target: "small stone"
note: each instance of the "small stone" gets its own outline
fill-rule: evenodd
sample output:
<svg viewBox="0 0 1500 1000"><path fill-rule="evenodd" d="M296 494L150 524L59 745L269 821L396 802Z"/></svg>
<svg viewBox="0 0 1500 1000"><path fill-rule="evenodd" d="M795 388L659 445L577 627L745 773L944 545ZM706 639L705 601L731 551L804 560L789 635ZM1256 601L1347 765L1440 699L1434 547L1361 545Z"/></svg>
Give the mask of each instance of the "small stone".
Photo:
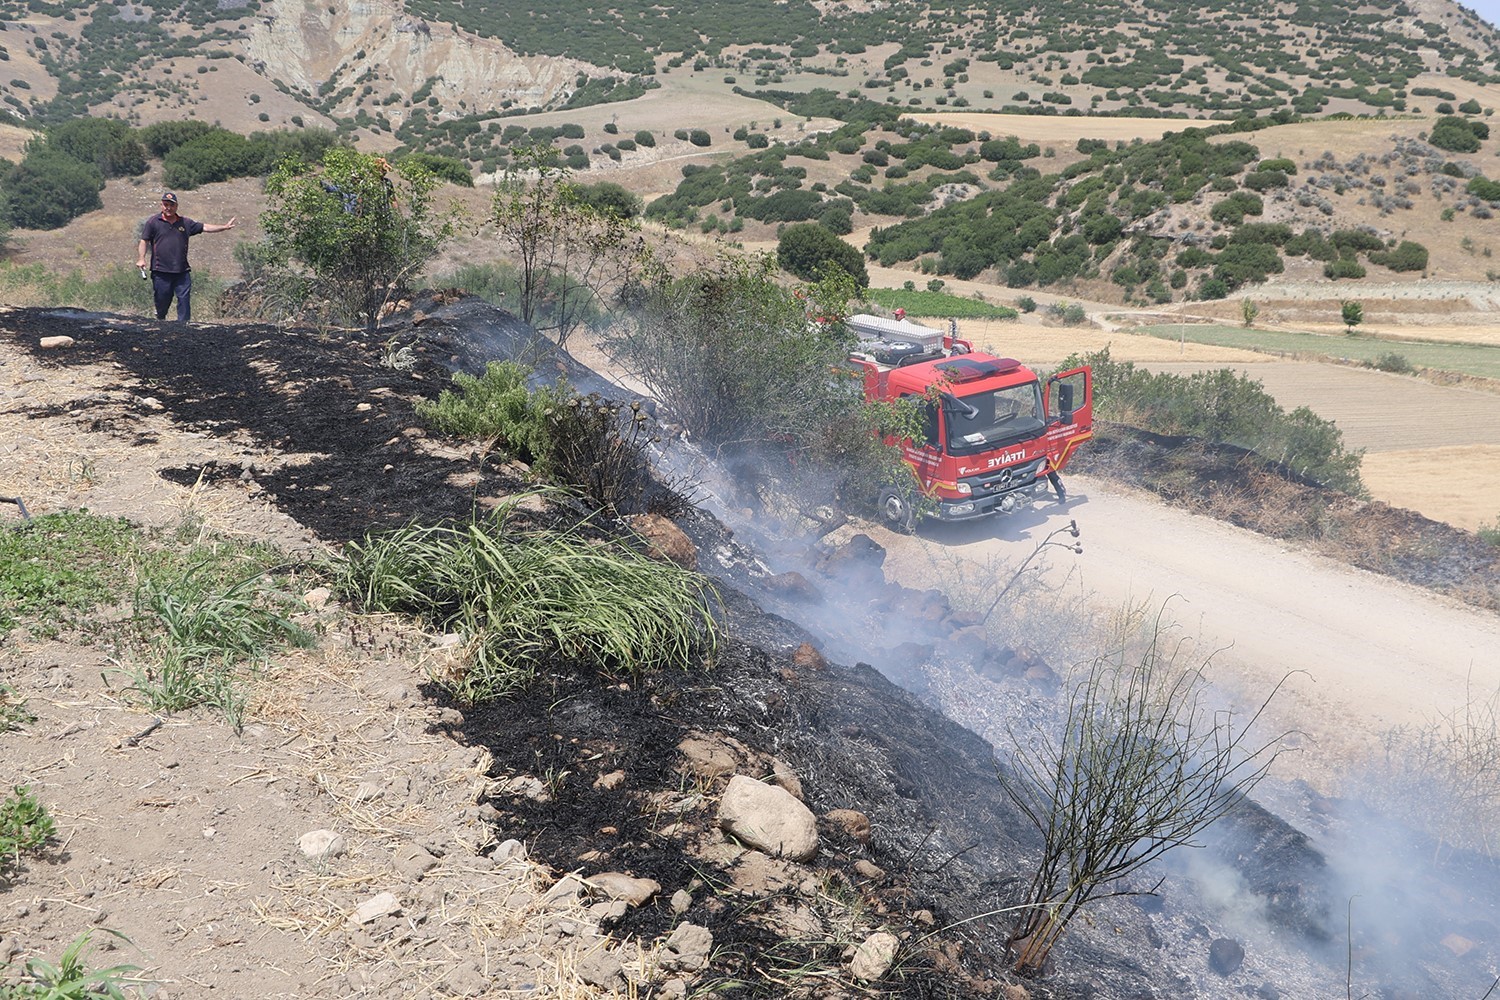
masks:
<svg viewBox="0 0 1500 1000"><path fill-rule="evenodd" d="M49 336L40 338L38 342L39 347L44 350L53 350L70 348L75 345L75 341L72 337L60 335L58 336Z"/></svg>
<svg viewBox="0 0 1500 1000"><path fill-rule="evenodd" d="M626 779L625 771L617 769L601 776L594 781L593 787L598 790L613 790L620 787Z"/></svg>
<svg viewBox="0 0 1500 1000"><path fill-rule="evenodd" d="M694 901L692 895L685 890L679 889L672 896L670 900L670 906L674 915L680 916L686 913L692 906Z"/></svg>
<svg viewBox="0 0 1500 1000"><path fill-rule="evenodd" d="M771 780L799 800L805 800L800 778L790 765L778 758L772 758Z"/></svg>
<svg viewBox="0 0 1500 1000"><path fill-rule="evenodd" d="M865 859L859 859L854 864L855 871L863 878L873 881L879 881L885 878L885 870Z"/></svg>
<svg viewBox="0 0 1500 1000"><path fill-rule="evenodd" d="M320 861L339 856L345 852L346 846L344 838L335 832L327 829L321 829L308 832L301 836L298 842L301 852L308 858Z"/></svg>
<svg viewBox="0 0 1500 1000"><path fill-rule="evenodd" d="M524 844L515 839L507 839L499 844L492 853L492 860L500 864L514 860L525 860L527 856L527 851Z"/></svg>
<svg viewBox="0 0 1500 1000"><path fill-rule="evenodd" d="M438 860L422 847L414 844L408 844L398 852L396 863L397 870L408 878L419 879L438 864Z"/></svg>
<svg viewBox="0 0 1500 1000"><path fill-rule="evenodd" d="M817 854L819 843L815 817L807 807L782 788L765 784L742 774L731 778L720 803L719 824L724 830L745 844L771 855L797 861L807 861Z"/></svg>
<svg viewBox="0 0 1500 1000"><path fill-rule="evenodd" d="M570 874L565 876L552 886L545 894L542 901L544 905L554 909L567 907L577 902L587 889L586 884L577 876Z"/></svg>
<svg viewBox="0 0 1500 1000"><path fill-rule="evenodd" d="M303 597L304 603L309 607L316 610L324 608L328 603L331 597L331 592L329 588L320 586L308 591Z"/></svg>
<svg viewBox="0 0 1500 1000"><path fill-rule="evenodd" d="M1456 957L1463 957L1475 947L1475 942L1458 934L1451 933L1442 938L1440 943Z"/></svg>
<svg viewBox="0 0 1500 1000"><path fill-rule="evenodd" d="M367 412L372 409L372 405L367 402L362 402L355 405L356 412Z"/></svg>
<svg viewBox="0 0 1500 1000"><path fill-rule="evenodd" d="M857 948L851 961L850 970L853 977L869 982L877 981L886 974L894 963L900 940L890 932L876 932L869 937Z"/></svg>
<svg viewBox="0 0 1500 1000"><path fill-rule="evenodd" d="M606 872L590 876L588 880L592 885L611 898L624 901L632 906L640 906L660 892L662 887L659 882L646 878L637 878L618 872Z"/></svg>
<svg viewBox="0 0 1500 1000"><path fill-rule="evenodd" d="M587 955L578 962L576 968L579 977L585 982L600 989L613 991L624 985L623 965L619 957L611 952L600 950Z"/></svg>
<svg viewBox="0 0 1500 1000"><path fill-rule="evenodd" d="M858 843L866 844L870 841L872 831L871 822L866 814L857 810L849 809L834 809L825 814L825 819L836 828Z"/></svg>
<svg viewBox="0 0 1500 1000"><path fill-rule="evenodd" d="M807 643L803 643L794 652L792 657L794 665L799 668L822 671L827 668L827 661L817 649Z"/></svg>
<svg viewBox="0 0 1500 1000"><path fill-rule="evenodd" d="M397 914L401 912L401 903L392 892L384 891L364 901L356 907L350 918L356 924L367 924L381 917Z"/></svg>
<svg viewBox="0 0 1500 1000"><path fill-rule="evenodd" d="M699 971L707 966L713 942L712 933L705 927L685 922L677 926L664 944L661 960L662 967L669 971Z"/></svg>
<svg viewBox="0 0 1500 1000"><path fill-rule="evenodd" d="M1244 957L1244 949L1236 940L1220 937L1212 942L1209 949L1209 964L1213 971L1222 976L1229 976L1241 967Z"/></svg>
<svg viewBox="0 0 1500 1000"><path fill-rule="evenodd" d="M165 405L160 400L155 397L141 397L138 401L143 408L155 412L159 412L166 409Z"/></svg>
<svg viewBox="0 0 1500 1000"><path fill-rule="evenodd" d="M354 791L352 798L353 802L357 804L368 802L379 798L381 794L381 789L376 783L366 781L359 784Z"/></svg>

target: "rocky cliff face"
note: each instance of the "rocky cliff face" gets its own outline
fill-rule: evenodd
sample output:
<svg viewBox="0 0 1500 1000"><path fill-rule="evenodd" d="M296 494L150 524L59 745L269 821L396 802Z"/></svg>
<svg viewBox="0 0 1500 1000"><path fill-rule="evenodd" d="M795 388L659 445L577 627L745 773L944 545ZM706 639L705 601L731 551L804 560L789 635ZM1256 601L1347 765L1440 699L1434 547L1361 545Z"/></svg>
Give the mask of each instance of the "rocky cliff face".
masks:
<svg viewBox="0 0 1500 1000"><path fill-rule="evenodd" d="M509 101L524 106L544 106L567 96L579 74L598 75L598 69L588 64L563 58L518 55L499 41L468 34L450 25L409 16L395 4L369 0L333 6L311 0L269 0L249 29L246 58L263 76L310 95L353 88L332 109L335 116L353 115L363 105L377 111L377 99L393 93L407 98L430 83L430 93L451 113L488 110ZM394 121L404 108L394 103L384 112ZM374 90L368 97L360 94L368 83Z"/></svg>

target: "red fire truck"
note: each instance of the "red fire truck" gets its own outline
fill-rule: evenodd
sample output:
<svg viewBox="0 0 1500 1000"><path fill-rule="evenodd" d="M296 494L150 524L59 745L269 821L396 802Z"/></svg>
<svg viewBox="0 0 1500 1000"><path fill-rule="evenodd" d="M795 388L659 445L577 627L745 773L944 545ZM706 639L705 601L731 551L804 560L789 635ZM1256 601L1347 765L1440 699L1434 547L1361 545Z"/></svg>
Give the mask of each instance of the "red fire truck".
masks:
<svg viewBox="0 0 1500 1000"><path fill-rule="evenodd" d="M1053 374L1044 381L1018 361L975 351L969 342L958 339L953 323L946 333L916 324L899 315L893 319L860 314L846 320L860 340L850 359L863 370L866 399L890 401L909 398L918 404L923 420L923 438L889 442L900 449L915 478L916 491L937 506L931 514L941 521L960 521L1029 507L1050 483L1060 503L1067 499L1059 474L1078 445L1092 437L1092 372L1085 366ZM891 527L909 531L916 521L915 491L892 486L878 499L881 513Z"/></svg>

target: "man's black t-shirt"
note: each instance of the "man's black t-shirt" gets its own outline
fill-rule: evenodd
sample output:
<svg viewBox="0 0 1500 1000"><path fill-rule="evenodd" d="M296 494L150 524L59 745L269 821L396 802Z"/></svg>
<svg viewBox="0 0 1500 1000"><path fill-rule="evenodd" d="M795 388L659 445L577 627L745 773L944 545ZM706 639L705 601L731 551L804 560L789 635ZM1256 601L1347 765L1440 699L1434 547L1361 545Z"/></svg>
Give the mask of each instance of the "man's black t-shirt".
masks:
<svg viewBox="0 0 1500 1000"><path fill-rule="evenodd" d="M187 256L189 238L203 232L205 226L200 222L179 216L173 223L168 223L158 214L149 218L142 224L140 238L151 245L151 270L166 273L185 273L190 271Z"/></svg>

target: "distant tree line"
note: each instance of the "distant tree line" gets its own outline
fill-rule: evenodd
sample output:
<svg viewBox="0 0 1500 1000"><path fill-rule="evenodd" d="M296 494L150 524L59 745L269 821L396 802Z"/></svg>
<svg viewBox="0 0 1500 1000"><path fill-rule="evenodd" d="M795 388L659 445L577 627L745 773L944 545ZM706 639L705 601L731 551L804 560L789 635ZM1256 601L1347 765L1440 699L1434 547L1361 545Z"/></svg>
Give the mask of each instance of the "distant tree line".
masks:
<svg viewBox="0 0 1500 1000"><path fill-rule="evenodd" d="M109 179L144 175L151 157L160 159L165 187L186 190L239 177L267 177L281 160L289 156L313 162L342 142L336 133L315 129L255 133L247 137L201 120L183 120L136 128L116 119L78 118L49 127L30 141L19 164L0 159L0 222L16 228L57 229L79 216L102 207L100 193ZM473 185L467 167L459 161L429 153L397 153L393 160L413 159L442 181Z"/></svg>

